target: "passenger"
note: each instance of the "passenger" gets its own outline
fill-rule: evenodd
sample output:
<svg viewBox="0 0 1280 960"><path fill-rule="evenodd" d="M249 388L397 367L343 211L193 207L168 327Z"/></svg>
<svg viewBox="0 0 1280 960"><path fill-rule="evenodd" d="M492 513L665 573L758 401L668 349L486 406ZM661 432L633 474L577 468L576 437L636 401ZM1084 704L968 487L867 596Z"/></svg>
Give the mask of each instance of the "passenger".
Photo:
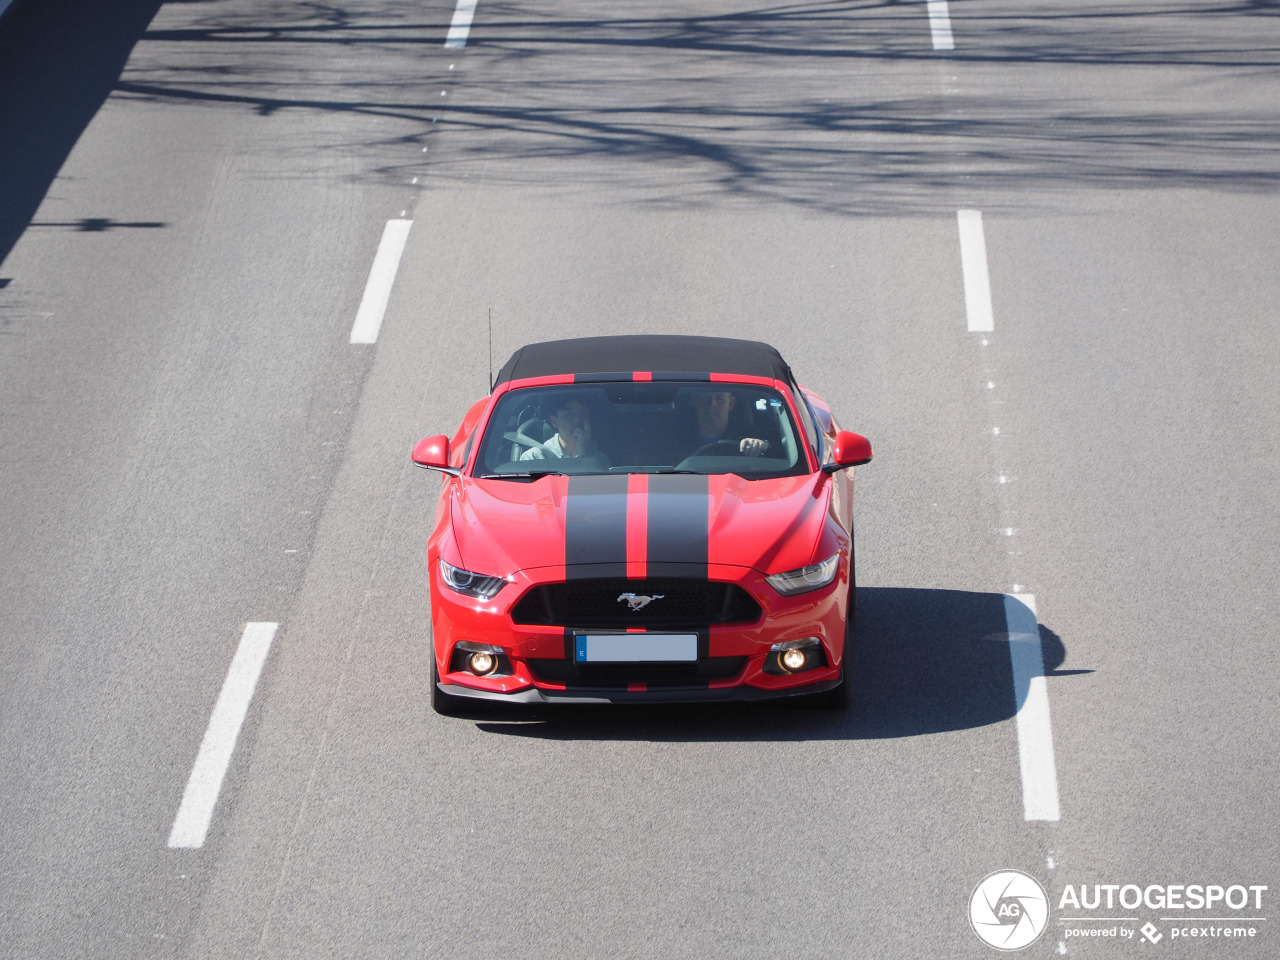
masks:
<svg viewBox="0 0 1280 960"><path fill-rule="evenodd" d="M592 457L607 465L608 460L595 444L592 438L589 407L580 400L566 395L560 395L551 400L547 421L556 432L550 439L523 452L520 457L521 461L554 458L569 458Z"/></svg>
<svg viewBox="0 0 1280 960"><path fill-rule="evenodd" d="M737 398L733 392L725 390L706 389L695 392L692 399L694 415L694 433L690 455L715 455L715 447L722 443L721 452L730 455L736 453L751 457L762 457L768 450L770 445L766 440L746 436L730 427L730 415L735 406Z"/></svg>

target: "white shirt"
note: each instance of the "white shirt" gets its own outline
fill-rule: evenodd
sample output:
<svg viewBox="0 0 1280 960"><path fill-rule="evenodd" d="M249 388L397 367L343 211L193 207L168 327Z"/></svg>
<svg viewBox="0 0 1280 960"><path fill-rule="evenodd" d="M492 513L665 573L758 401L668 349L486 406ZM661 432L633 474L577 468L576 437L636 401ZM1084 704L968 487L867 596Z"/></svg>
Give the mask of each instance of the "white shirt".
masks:
<svg viewBox="0 0 1280 960"><path fill-rule="evenodd" d="M556 458L564 458L568 456L561 437L558 433L540 447L532 447L521 454L520 461L528 460L545 459L549 456Z"/></svg>

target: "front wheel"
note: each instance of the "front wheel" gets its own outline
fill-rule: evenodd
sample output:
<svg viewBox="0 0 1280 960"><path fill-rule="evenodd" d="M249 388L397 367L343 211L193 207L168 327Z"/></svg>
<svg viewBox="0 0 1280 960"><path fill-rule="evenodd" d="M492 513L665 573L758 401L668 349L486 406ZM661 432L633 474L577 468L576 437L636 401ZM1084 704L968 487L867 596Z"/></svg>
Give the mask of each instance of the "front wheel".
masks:
<svg viewBox="0 0 1280 960"><path fill-rule="evenodd" d="M463 704L463 699L446 693L440 689L440 679L435 658L435 653L433 649L432 653L431 686L431 706L436 713L446 716L456 715L461 709Z"/></svg>
<svg viewBox="0 0 1280 960"><path fill-rule="evenodd" d="M855 548L854 538L851 530L850 542L849 577L848 598L846 612L846 648L851 638L852 626L855 620L857 605Z"/></svg>
<svg viewBox="0 0 1280 960"><path fill-rule="evenodd" d="M847 650L842 660L837 686L832 689L809 695L808 702L810 706L821 709L844 710L849 706L849 684L847 680L847 669L848 655Z"/></svg>

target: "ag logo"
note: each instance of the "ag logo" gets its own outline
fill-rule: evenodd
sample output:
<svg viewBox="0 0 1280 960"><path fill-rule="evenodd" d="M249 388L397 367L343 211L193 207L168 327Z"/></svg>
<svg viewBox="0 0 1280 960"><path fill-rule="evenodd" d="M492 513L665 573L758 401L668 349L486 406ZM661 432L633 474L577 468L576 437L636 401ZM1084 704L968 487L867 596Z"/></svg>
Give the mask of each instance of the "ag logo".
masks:
<svg viewBox="0 0 1280 960"><path fill-rule="evenodd" d="M1023 949L1037 940L1048 926L1049 906L1047 893L1037 880L1015 869L994 872L981 881L973 892L969 904L969 916L972 927L979 938L989 945L999 950L1012 951Z"/></svg>

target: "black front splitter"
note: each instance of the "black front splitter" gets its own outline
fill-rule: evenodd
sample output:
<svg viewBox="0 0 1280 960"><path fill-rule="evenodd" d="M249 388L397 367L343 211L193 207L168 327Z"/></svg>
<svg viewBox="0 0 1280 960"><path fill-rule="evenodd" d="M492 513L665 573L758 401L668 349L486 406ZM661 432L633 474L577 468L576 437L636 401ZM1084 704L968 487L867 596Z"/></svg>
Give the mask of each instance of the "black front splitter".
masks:
<svg viewBox="0 0 1280 960"><path fill-rule="evenodd" d="M480 690L439 681L438 687L442 692L451 696L492 702L529 705L574 704L584 705L749 702L780 699L820 693L836 688L841 681L834 679L783 690L768 690L747 686L720 688L663 688L640 691L620 690L616 688L596 688L578 687L564 691L549 691L531 688L508 694Z"/></svg>

